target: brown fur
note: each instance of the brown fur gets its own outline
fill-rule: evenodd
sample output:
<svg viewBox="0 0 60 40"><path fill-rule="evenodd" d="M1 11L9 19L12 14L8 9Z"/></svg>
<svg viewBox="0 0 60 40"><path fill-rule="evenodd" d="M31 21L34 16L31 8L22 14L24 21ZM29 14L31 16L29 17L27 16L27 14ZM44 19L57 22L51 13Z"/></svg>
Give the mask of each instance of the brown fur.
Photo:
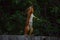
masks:
<svg viewBox="0 0 60 40"><path fill-rule="evenodd" d="M33 27L31 28L30 28L29 23L30 17L31 15L34 11L33 6L30 6L27 10L27 18L26 22L25 31L24 29L25 33L23 33L27 35L30 29L30 31L29 35L30 33L30 36L33 31Z"/></svg>

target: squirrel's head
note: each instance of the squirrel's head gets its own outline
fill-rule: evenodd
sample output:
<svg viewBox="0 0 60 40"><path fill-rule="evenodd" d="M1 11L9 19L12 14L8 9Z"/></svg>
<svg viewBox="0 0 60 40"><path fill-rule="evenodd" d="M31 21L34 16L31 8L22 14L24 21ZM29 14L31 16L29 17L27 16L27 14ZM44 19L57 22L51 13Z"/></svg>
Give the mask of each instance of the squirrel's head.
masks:
<svg viewBox="0 0 60 40"><path fill-rule="evenodd" d="M29 6L31 7L27 8L27 14L31 14L34 13L34 9L33 6Z"/></svg>

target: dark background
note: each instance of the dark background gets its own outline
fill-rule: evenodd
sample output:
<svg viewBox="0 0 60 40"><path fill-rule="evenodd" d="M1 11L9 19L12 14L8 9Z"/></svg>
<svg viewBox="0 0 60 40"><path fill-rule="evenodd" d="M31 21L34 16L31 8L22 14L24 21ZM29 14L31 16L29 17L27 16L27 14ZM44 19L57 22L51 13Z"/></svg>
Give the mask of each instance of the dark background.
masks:
<svg viewBox="0 0 60 40"><path fill-rule="evenodd" d="M60 1L58 0L0 0L0 35L4 34L13 35L23 35L24 33L24 29L26 20L26 16L27 16L25 12L25 11L31 4L31 2L34 6L34 11L35 9L34 14L35 16L41 20L36 20L34 17L34 21L33 24L34 30L33 34L37 36L39 35L52 36L60 36L60 17L59 19L60 15Z"/></svg>

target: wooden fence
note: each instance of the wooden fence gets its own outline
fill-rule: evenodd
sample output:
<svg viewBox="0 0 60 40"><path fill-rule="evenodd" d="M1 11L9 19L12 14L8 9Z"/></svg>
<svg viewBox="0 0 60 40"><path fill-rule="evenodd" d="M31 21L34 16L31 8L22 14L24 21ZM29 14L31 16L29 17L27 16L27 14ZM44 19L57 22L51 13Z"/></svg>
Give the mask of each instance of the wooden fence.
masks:
<svg viewBox="0 0 60 40"><path fill-rule="evenodd" d="M30 36L26 37L23 35L0 35L0 40L60 40L60 38L56 37L52 37L44 36Z"/></svg>

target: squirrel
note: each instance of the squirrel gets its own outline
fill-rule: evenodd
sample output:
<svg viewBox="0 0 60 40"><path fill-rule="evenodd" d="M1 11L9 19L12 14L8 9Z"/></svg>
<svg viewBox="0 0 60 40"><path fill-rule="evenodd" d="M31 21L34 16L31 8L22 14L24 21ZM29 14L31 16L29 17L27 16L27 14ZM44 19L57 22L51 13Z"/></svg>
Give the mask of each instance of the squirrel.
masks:
<svg viewBox="0 0 60 40"><path fill-rule="evenodd" d="M27 16L26 25L24 31L25 31L24 34L27 35L28 35L29 32L29 35L32 35L33 29L32 25L33 21L33 16L34 10L33 6L29 6L31 7L27 8Z"/></svg>

